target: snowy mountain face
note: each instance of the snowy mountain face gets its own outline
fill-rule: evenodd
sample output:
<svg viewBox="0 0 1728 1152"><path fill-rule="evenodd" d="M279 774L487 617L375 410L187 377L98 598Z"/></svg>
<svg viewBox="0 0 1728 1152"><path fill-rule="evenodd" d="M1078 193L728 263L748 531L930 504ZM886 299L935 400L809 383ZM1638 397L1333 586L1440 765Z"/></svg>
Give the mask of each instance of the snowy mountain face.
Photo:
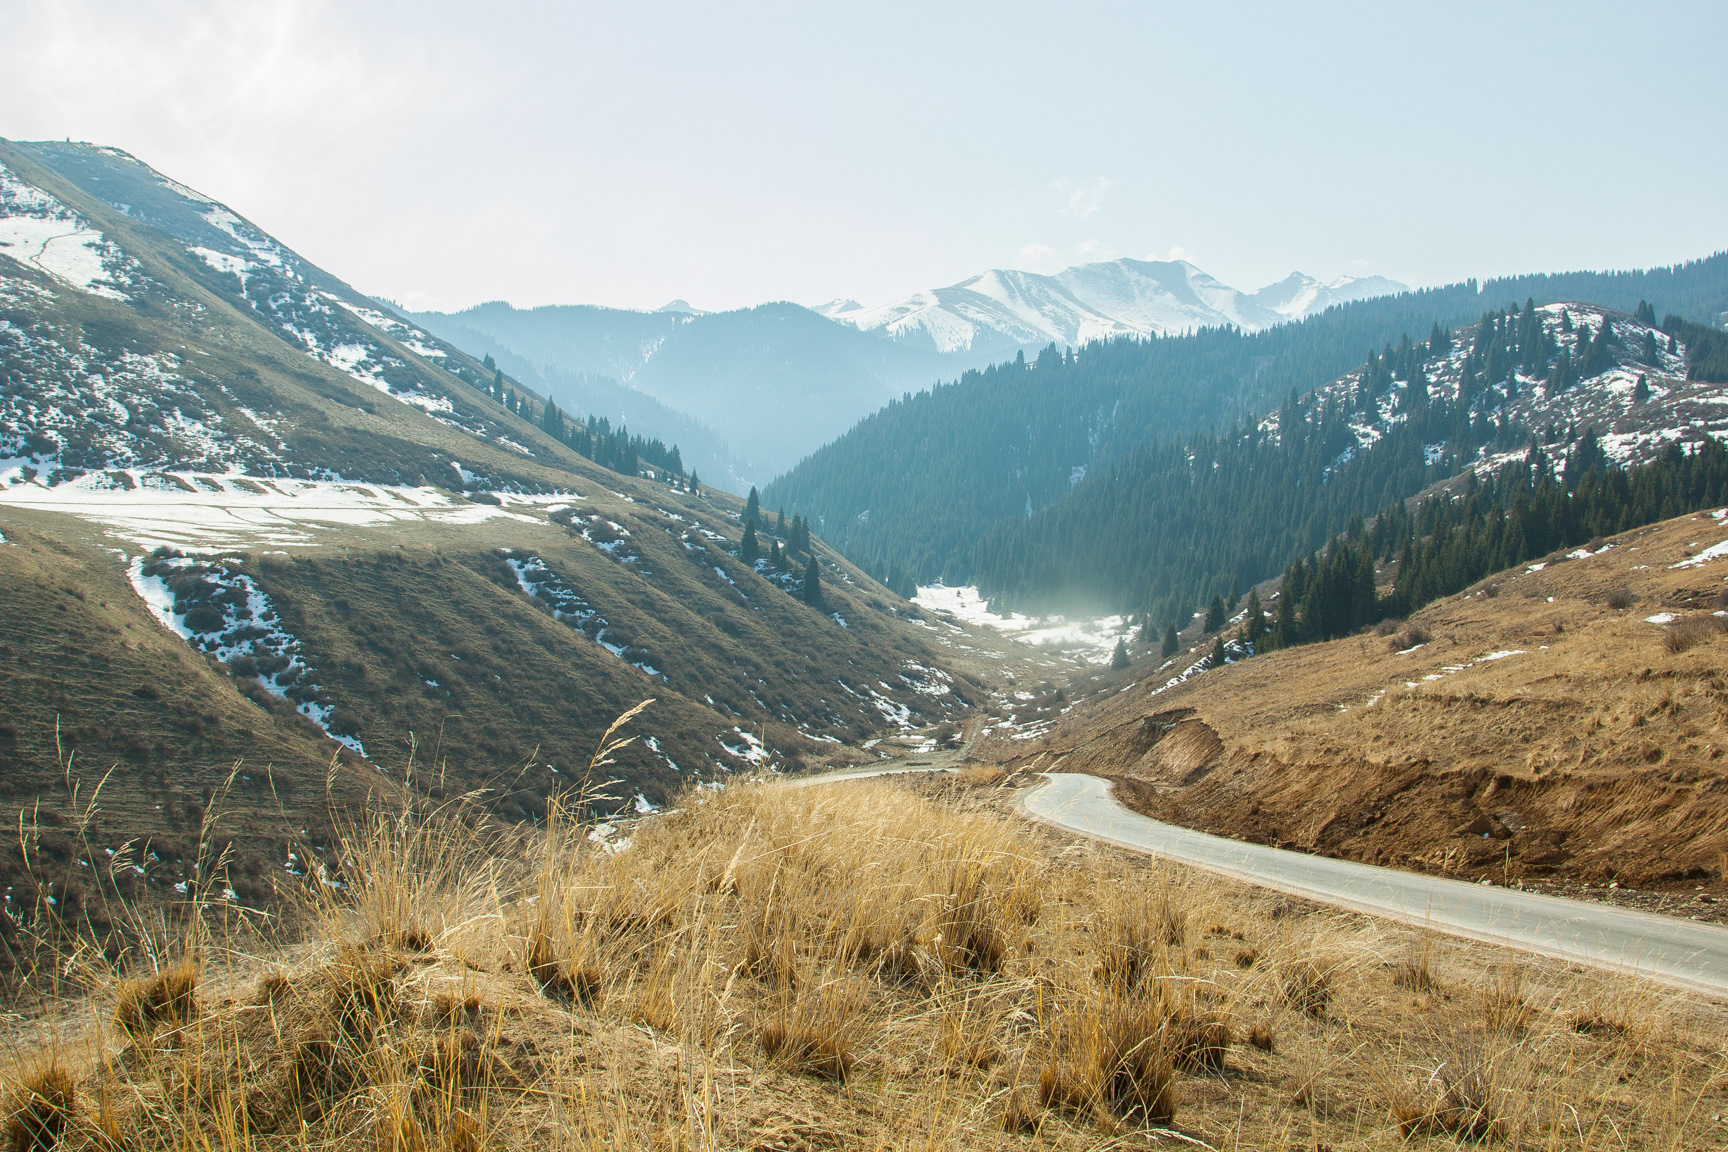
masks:
<svg viewBox="0 0 1728 1152"><path fill-rule="evenodd" d="M309 263L227 207L164 176L120 150L83 144L0 142L0 488L37 476L50 483L104 470L187 468L271 476L366 476L381 482L456 481L451 456L460 455L475 475L501 475L538 458L520 421L508 418L477 389L491 381L478 363Z"/></svg>
<svg viewBox="0 0 1728 1152"><path fill-rule="evenodd" d="M898 339L927 343L942 353L970 350L980 345L1026 347L1050 344L1074 346L1119 335L1168 335L1199 328L1229 325L1252 331L1303 318L1337 303L1404 291L1405 286L1381 277L1344 278L1327 285L1300 273L1251 295L1232 288L1185 261L1122 260L1076 266L1054 275L997 269L948 287L920 292L888 304L867 308L850 301L835 301L818 309L824 316L868 330L885 330Z"/></svg>

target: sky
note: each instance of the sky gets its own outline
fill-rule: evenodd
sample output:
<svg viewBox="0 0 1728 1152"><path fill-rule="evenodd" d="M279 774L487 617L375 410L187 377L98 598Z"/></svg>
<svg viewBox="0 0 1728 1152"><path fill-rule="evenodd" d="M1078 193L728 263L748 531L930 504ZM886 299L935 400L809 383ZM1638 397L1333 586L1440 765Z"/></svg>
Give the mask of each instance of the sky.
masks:
<svg viewBox="0 0 1728 1152"><path fill-rule="evenodd" d="M1250 292L1297 269L1325 278L1380 273L1416 286L1510 273L1663 265L1728 248L1728 3L1270 4L610 3L0 0L0 137L80 139L117 146L231 207L356 288L418 308L455 309L486 300L652 308L679 297L702 309L849 298L873 305L1002 266L1047 272L1090 260L1183 258Z"/></svg>

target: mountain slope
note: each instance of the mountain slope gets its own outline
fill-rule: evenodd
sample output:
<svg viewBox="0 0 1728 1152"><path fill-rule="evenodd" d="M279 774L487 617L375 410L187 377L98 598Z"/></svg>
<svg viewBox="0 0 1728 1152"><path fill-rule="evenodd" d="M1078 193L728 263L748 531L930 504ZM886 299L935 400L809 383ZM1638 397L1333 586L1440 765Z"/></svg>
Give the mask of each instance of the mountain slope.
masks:
<svg viewBox="0 0 1728 1152"><path fill-rule="evenodd" d="M662 803L690 781L821 758L874 758L857 745L961 715L976 691L927 641L916 615L816 540L794 560L820 573L820 604L800 599L798 576L741 560L737 500L601 468L540 429L532 403L508 410L485 391L494 376L456 348L365 300L235 214L112 149L0 143L0 622L0 693L11 713L0 739L0 775L19 804L38 794L63 809L67 773L55 745L56 718L87 782L118 763L129 782L114 792L106 827L121 838L184 837L188 802L207 810L219 794L267 861L323 819L327 763L342 797L409 787L453 795L478 789L504 818L537 819L551 793L576 785L605 725L627 708L653 697L640 742L618 754L606 809Z"/></svg>
<svg viewBox="0 0 1728 1152"><path fill-rule="evenodd" d="M986 362L983 355L950 357L828 320L797 304L777 303L723 313L644 313L586 306L552 306L523 310L492 302L453 314L418 313L412 320L479 355L506 349L535 370L556 398L579 396L584 374L609 377L708 430L729 454L725 462L740 492L762 483L901 393L922 388L941 375ZM643 407L644 427L670 442L678 434L664 417ZM705 473L713 481L726 474Z"/></svg>
<svg viewBox="0 0 1728 1152"><path fill-rule="evenodd" d="M1488 476L1508 462L1521 461L1539 439L1553 475L1599 442L1610 464L1646 463L1673 443L1694 447L1709 437L1728 438L1723 385L1687 378L1690 348L1646 322L1598 307L1571 303L1495 313L1438 344L1403 344L1282 409L1252 429L1135 449L1087 479L1059 504L988 533L978 545L974 570L981 592L1014 607L1106 606L1184 623L1195 606L1271 578L1295 557L1318 547L1349 523L1467 469Z"/></svg>
<svg viewBox="0 0 1728 1152"><path fill-rule="evenodd" d="M765 503L809 515L830 541L880 576L898 568L917 581L973 582L973 545L991 526L1044 508L1136 446L1177 443L1208 428L1221 428L1276 407L1293 391L1308 392L1361 366L1366 351L1478 319L1487 307L1564 287L1601 305L1630 312L1645 298L1662 310L1713 316L1728 307L1728 254L1648 272L1542 276L1460 285L1344 304L1303 321L1250 334L1217 330L1149 340L1123 337L1087 346L1071 357L1057 353L968 375L875 414L768 486Z"/></svg>

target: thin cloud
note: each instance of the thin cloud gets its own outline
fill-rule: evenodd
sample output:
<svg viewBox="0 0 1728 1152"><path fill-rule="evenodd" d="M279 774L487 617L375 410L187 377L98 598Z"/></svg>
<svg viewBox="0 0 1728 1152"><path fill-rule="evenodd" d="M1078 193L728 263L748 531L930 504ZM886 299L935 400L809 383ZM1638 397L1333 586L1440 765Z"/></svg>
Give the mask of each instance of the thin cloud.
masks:
<svg viewBox="0 0 1728 1152"><path fill-rule="evenodd" d="M1057 210L1058 214L1079 219L1090 217L1102 207L1106 192L1114 185L1107 177L1099 176L1091 183L1075 186L1060 178L1053 183L1053 187L1063 201Z"/></svg>

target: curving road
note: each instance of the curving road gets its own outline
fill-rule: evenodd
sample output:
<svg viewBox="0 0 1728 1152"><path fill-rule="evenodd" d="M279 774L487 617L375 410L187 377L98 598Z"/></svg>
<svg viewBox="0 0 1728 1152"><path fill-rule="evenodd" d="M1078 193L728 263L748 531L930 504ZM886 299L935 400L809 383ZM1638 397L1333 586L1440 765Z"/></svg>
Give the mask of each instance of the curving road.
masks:
<svg viewBox="0 0 1728 1152"><path fill-rule="evenodd" d="M1018 802L1029 816L1076 833L1302 897L1456 935L1595 966L1624 971L1710 993L1728 995L1728 928L1531 893L1503 887L1470 883L1251 844L1162 823L1130 811L1113 797L1109 781L1081 774L1046 773L1046 782L1024 793Z"/></svg>

